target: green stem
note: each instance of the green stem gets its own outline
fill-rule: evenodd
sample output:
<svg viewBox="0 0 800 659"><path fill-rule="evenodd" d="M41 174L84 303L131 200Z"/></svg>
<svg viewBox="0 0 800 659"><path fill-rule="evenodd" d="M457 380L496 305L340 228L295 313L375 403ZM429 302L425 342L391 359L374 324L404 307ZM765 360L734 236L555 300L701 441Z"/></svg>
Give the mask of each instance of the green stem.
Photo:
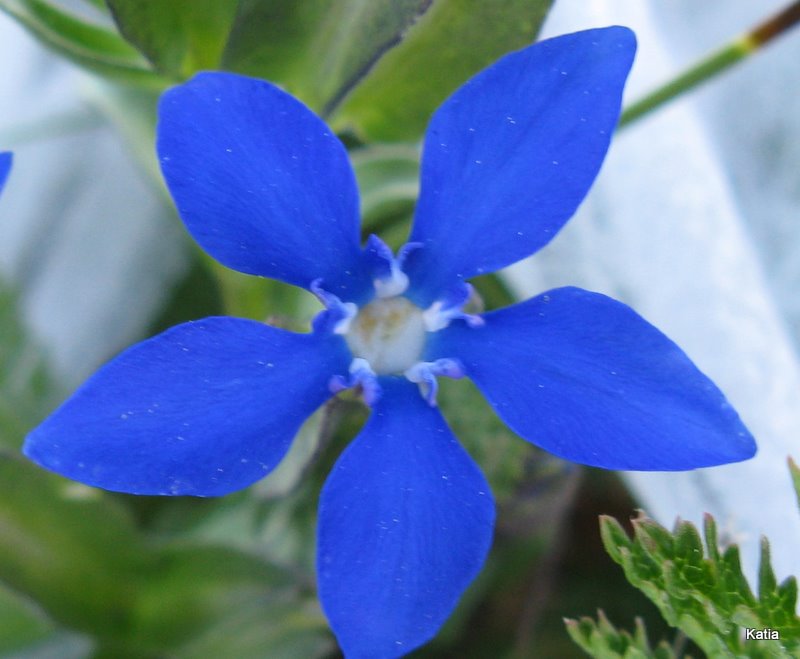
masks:
<svg viewBox="0 0 800 659"><path fill-rule="evenodd" d="M695 64L672 80L627 107L620 117L619 128L625 127L650 112L713 77L754 53L778 36L784 33L800 21L800 0L789 5L781 11Z"/></svg>
<svg viewBox="0 0 800 659"><path fill-rule="evenodd" d="M675 78L644 97L625 108L620 118L618 128L624 127L683 93L692 89L706 80L716 75L749 55L748 42L743 39L739 39L699 62Z"/></svg>

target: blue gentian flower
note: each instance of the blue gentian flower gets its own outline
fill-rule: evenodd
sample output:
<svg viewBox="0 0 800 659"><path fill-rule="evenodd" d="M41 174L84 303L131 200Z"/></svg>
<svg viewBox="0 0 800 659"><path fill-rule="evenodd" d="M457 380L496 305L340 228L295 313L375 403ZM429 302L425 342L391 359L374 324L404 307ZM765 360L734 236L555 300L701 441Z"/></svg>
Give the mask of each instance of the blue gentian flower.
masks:
<svg viewBox="0 0 800 659"><path fill-rule="evenodd" d="M4 186L10 170L12 163L12 154L9 152L0 152L0 191L1 193Z"/></svg>
<svg viewBox="0 0 800 659"><path fill-rule="evenodd" d="M297 334L251 320L218 316L180 325L131 348L102 368L26 439L25 454L48 469L93 486L137 494L215 496L246 487L276 468L304 420L338 390L358 386L372 411L365 427L339 458L322 490L319 508L317 569L320 600L347 657L396 657L432 638L484 562L493 536L494 505L487 481L450 431L436 405L437 376L471 377L503 420L523 438L567 460L610 469L683 470L742 460L755 454L754 441L720 391L677 346L628 307L605 296L575 288L560 288L513 306L481 315L466 313L470 277L497 270L535 252L553 238L582 201L598 171L619 115L622 89L635 52L635 38L627 28L613 27L556 37L507 56L460 87L435 113L427 130L422 160L421 189L409 242L395 255L376 236L359 245L358 192L345 149L330 129L299 101L269 83L227 73L203 73L165 93L160 104L158 150L165 179L188 230L206 251L231 269L284 281L311 290L325 305L308 334Z"/></svg>

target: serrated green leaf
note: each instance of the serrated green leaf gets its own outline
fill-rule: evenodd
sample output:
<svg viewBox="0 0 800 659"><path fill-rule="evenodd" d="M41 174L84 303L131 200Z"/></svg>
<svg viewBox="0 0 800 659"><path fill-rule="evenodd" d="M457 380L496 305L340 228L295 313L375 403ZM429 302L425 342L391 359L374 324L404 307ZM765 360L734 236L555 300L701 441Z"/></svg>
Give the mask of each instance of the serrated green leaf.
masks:
<svg viewBox="0 0 800 659"><path fill-rule="evenodd" d="M777 588L777 581L770 562L770 548L768 540L764 537L761 538L761 559L759 569L759 586L758 590L760 599L771 598L776 594Z"/></svg>
<svg viewBox="0 0 800 659"><path fill-rule="evenodd" d="M128 515L99 491L64 481L19 458L0 453L0 580L15 590L36 600L54 620L77 629L101 635L118 633L126 624L126 611L133 593L134 576L143 566L144 556L139 538Z"/></svg>
<svg viewBox="0 0 800 659"><path fill-rule="evenodd" d="M478 0L438 0L409 30L401 43L386 53L343 101L333 116L333 126L337 129L351 129L367 141L410 141L419 139L432 113L447 96L470 77L508 52L521 48L533 42L553 0L499 0L495 2L482 2Z"/></svg>
<svg viewBox="0 0 800 659"><path fill-rule="evenodd" d="M674 550L674 542L673 537L667 530L648 518L641 516L633 521L634 533L635 539L648 556L656 560L663 555L672 555Z"/></svg>
<svg viewBox="0 0 800 659"><path fill-rule="evenodd" d="M605 515L599 517L601 538L606 550L614 561L622 565L624 560L623 555L623 550L629 550L632 546L632 542L619 522L612 517Z"/></svg>
<svg viewBox="0 0 800 659"><path fill-rule="evenodd" d="M85 21L44 0L0 0L0 8L19 22L44 44L59 54L92 71L131 83L149 86L162 86L162 82L150 69L139 53L117 34L105 28Z"/></svg>
<svg viewBox="0 0 800 659"><path fill-rule="evenodd" d="M677 659L677 655L663 640L655 649L651 648L643 620L637 618L635 622L635 629L633 634L626 631L617 629L608 619L603 611L598 611L598 621L585 617L578 620L565 619L565 623L568 633L575 643L592 656L604 659Z"/></svg>
<svg viewBox="0 0 800 659"><path fill-rule="evenodd" d="M244 0L240 5L223 58L224 68L279 82L311 107L323 114L369 71L382 54L398 42L409 27L427 10L432 0L297 0L291 3L280 0Z"/></svg>
<svg viewBox="0 0 800 659"><path fill-rule="evenodd" d="M601 532L606 549L613 559L622 566L629 581L647 595L657 606L668 623L679 628L710 656L759 656L792 657L800 650L800 618L796 617L797 588L793 578L778 586L770 564L768 543L762 543L759 597L754 596L741 570L738 547L731 546L720 552L716 545L717 535L714 520L706 516L704 537L714 545L704 554L698 531L688 522L679 522L671 533L650 519L640 517L634 521L634 538L622 537L620 524L606 518L601 520ZM743 627L777 630L781 640L745 640Z"/></svg>
<svg viewBox="0 0 800 659"><path fill-rule="evenodd" d="M703 527L705 546L707 549L709 558L714 565L720 561L720 556L717 529L715 519L709 514L707 512L704 516L704 523Z"/></svg>
<svg viewBox="0 0 800 659"><path fill-rule="evenodd" d="M194 71L218 68L224 46L239 3L235 0L107 0L112 15L120 31L128 41L141 51L159 72L174 78L189 77Z"/></svg>

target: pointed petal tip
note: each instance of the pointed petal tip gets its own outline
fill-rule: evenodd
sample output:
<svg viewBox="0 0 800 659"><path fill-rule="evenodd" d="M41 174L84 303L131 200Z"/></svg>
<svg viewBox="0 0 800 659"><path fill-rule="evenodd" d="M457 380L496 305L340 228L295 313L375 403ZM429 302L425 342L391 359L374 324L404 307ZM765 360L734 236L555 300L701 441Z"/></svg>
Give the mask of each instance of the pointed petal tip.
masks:
<svg viewBox="0 0 800 659"><path fill-rule="evenodd" d="M410 262L408 273L419 296L430 302L436 292L457 277L466 278L498 270L538 251L560 231L588 192L603 161L620 114L622 93L636 50L636 38L629 28L614 26L554 37L509 54L469 80L445 101L430 120L423 149L420 190L410 240L423 243L427 249Z"/></svg>
<svg viewBox="0 0 800 659"><path fill-rule="evenodd" d="M384 378L385 391L361 433L341 455L324 486L320 500L317 568L321 603L347 658L398 657L411 652L434 637L482 566L491 545L495 513L489 486L478 468L451 434L439 412L422 399L416 386L400 378Z"/></svg>
<svg viewBox="0 0 800 659"><path fill-rule="evenodd" d="M327 385L331 374L346 366L346 350L332 338L287 332L248 320L220 317L180 325L126 350L102 368L26 437L23 454L44 468L88 485L129 494L219 496L247 487L272 471L283 457L302 422L331 395Z"/></svg>
<svg viewBox="0 0 800 659"><path fill-rule="evenodd" d="M756 453L756 442L724 395L675 343L624 304L600 294L571 287L552 290L524 302L487 314L485 327L480 333L456 324L440 332L441 351L459 358L497 413L515 433L561 458L590 466L615 470L650 471L678 471L717 466L749 459ZM484 348L492 344L491 356Z"/></svg>
<svg viewBox="0 0 800 659"><path fill-rule="evenodd" d="M536 43L557 42L562 39L570 39L576 42L583 42L580 46L588 50L593 48L616 49L631 56L635 53L638 45L636 34L631 28L621 25L610 25L610 26L594 28L567 34L554 36Z"/></svg>
<svg viewBox="0 0 800 659"><path fill-rule="evenodd" d="M623 47L635 50L637 46L637 40L635 32L629 27L621 25L612 25L604 28L598 28L598 31L602 31L609 35L613 36L618 42L621 47Z"/></svg>

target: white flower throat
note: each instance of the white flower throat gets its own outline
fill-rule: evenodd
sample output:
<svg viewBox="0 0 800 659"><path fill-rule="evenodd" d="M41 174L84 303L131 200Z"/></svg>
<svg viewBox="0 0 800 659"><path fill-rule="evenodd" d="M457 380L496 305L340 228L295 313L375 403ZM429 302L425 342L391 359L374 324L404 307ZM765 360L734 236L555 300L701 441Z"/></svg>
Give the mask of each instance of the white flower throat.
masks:
<svg viewBox="0 0 800 659"><path fill-rule="evenodd" d="M454 287L424 310L403 295L409 286L409 278L402 270L402 263L409 252L421 246L412 243L401 249L400 256L395 258L389 248L375 236L371 236L366 251L372 260L382 264L373 280L375 297L361 308L353 301L344 301L323 288L321 279L313 281L310 287L326 308L315 327L315 331L325 327L345 340L353 358L346 373L336 373L330 378L329 387L333 393L356 387L360 389L366 403L372 407L381 397L382 389L379 379L386 376L401 376L418 385L423 398L432 406L436 406L437 377L461 378L466 374L464 367L458 359L433 355L426 362L428 336L447 327L455 320L464 321L469 327L480 327L484 322L481 317L467 313L463 309L472 295L472 288L467 284Z"/></svg>
<svg viewBox="0 0 800 659"><path fill-rule="evenodd" d="M354 357L366 360L376 375L401 374L421 360L426 338L426 327L422 310L404 297L395 297L378 298L361 308L350 324L344 336Z"/></svg>

